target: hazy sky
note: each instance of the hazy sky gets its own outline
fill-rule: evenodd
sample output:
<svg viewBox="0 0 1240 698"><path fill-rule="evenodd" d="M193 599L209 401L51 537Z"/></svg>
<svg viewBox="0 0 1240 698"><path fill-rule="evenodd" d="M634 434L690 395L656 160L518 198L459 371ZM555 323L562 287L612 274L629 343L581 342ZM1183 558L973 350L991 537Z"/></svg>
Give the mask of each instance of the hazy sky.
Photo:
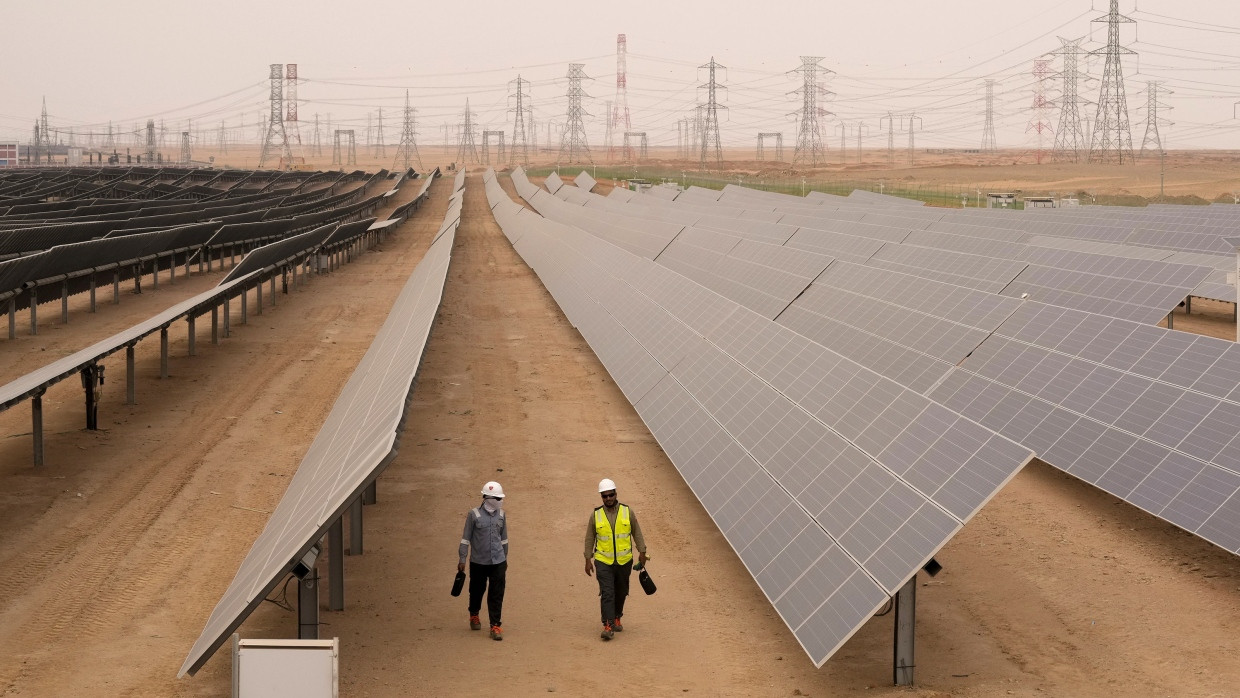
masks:
<svg viewBox="0 0 1240 698"><path fill-rule="evenodd" d="M839 147L842 120L854 148L858 122L867 149L887 146L887 113L917 112L919 146L978 147L983 134L984 79L995 79L995 127L1000 147L1029 147L1037 140L1027 127L1036 120L1034 59L1053 58L1045 85L1048 100L1059 100L1061 58L1044 55L1059 48L1059 38L1087 37L1086 50L1104 45L1107 26L1089 22L1103 13L1106 0L1059 0L1025 3L964 0L839 3L820 0L772 3L692 0L611 2L322 2L127 0L112 2L45 0L5 4L6 37L0 44L5 97L0 104L0 138L27 140L46 96L50 124L66 142L70 128L81 145L85 132L127 131L151 118L179 132L191 118L203 141L214 142L222 122L232 140L256 140L268 105L268 63L299 63L298 97L303 141L313 130L313 118L356 131L361 146L369 115L383 109L385 141L398 143L405 89L418 112L420 144L443 143L443 125L459 123L467 97L481 127L511 131L511 79L527 78L541 143L549 122L564 122L567 63L585 63L589 145L602 146L606 100L616 97L616 34L628 34L628 97L633 131L647 131L652 145L677 145L677 124L704 98L705 64L713 57L726 68L720 125L725 145L752 146L758 131L781 131L789 148L795 140L798 76L801 55L822 56L830 115L823 130L831 150ZM1146 130L1146 81L1164 80L1163 138L1168 147L1240 147L1240 122L1233 118L1240 95L1240 17L1233 0L1121 0L1119 10L1137 22L1123 27L1122 38L1138 55L1125 57L1124 68L1134 147L1139 148ZM1081 59L1082 68L1095 78L1079 87L1082 99L1096 101L1102 58ZM1051 128L1059 126L1057 107L1044 115ZM1094 106L1081 105L1082 118L1094 118ZM897 147L907 142L906 134L896 133Z"/></svg>

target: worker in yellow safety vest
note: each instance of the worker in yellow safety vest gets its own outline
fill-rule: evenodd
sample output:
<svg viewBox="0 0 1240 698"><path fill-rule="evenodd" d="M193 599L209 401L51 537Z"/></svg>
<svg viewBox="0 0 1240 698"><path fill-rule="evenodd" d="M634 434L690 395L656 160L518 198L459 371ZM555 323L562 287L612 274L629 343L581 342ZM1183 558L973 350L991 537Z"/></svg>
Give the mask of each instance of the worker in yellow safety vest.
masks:
<svg viewBox="0 0 1240 698"><path fill-rule="evenodd" d="M603 628L600 636L604 640L611 640L616 632L624 630L621 620L633 565L633 548L638 549L638 569L647 561L647 549L635 514L628 506L618 502L615 483L608 478L599 482L599 491L603 504L595 509L587 523L585 542L585 574L596 576L599 586L600 606Z"/></svg>

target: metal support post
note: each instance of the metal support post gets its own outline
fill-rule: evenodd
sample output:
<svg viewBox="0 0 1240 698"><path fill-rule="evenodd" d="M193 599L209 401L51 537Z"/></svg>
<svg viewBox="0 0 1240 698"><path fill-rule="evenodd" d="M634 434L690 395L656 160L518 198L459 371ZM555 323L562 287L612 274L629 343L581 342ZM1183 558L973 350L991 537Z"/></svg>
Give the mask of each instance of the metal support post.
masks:
<svg viewBox="0 0 1240 698"><path fill-rule="evenodd" d="M113 277L113 305L119 305L120 301L120 294L119 290L120 276L119 268L114 270Z"/></svg>
<svg viewBox="0 0 1240 698"><path fill-rule="evenodd" d="M177 266L176 261L176 256L175 251L170 258L169 271L169 285L175 285L175 271Z"/></svg>
<svg viewBox="0 0 1240 698"><path fill-rule="evenodd" d="M362 499L359 497L354 500L350 506L350 543L348 555L359 555L363 554L363 516Z"/></svg>
<svg viewBox="0 0 1240 698"><path fill-rule="evenodd" d="M44 462L43 423L42 391L32 397L32 422L33 454L34 466L42 466Z"/></svg>
<svg viewBox="0 0 1240 698"><path fill-rule="evenodd" d="M248 289L243 288L240 295L241 315L241 324L247 324L248 320L248 311L247 307Z"/></svg>
<svg viewBox="0 0 1240 698"><path fill-rule="evenodd" d="M8 304L8 339L16 339L16 301L15 297L10 297Z"/></svg>
<svg viewBox="0 0 1240 698"><path fill-rule="evenodd" d="M211 343L215 345L219 344L219 306L213 306L211 312Z"/></svg>
<svg viewBox="0 0 1240 698"><path fill-rule="evenodd" d="M231 299L225 296L223 304L223 336L226 338L230 337Z"/></svg>
<svg viewBox="0 0 1240 698"><path fill-rule="evenodd" d="M1167 325L1167 329L1174 329L1174 322L1173 315L1174 311L1168 313L1166 317Z"/></svg>
<svg viewBox="0 0 1240 698"><path fill-rule="evenodd" d="M90 276L89 293L89 313L96 313L96 275L92 272Z"/></svg>
<svg viewBox="0 0 1240 698"><path fill-rule="evenodd" d="M205 246L199 249L198 260L198 270L201 275L204 271L204 257L209 263L209 256L210 252L209 247Z"/></svg>
<svg viewBox="0 0 1240 698"><path fill-rule="evenodd" d="M97 364L90 364L81 369L80 373L85 391L86 425L87 430L98 430L98 405L100 394L98 387L103 383L103 368Z"/></svg>
<svg viewBox="0 0 1240 698"><path fill-rule="evenodd" d="M263 291L263 286L261 280L255 285L256 295L256 315L262 315L263 311L263 303L262 299Z"/></svg>
<svg viewBox="0 0 1240 698"><path fill-rule="evenodd" d="M328 531L329 593L329 610L336 611L344 611L344 553L343 530L343 515L332 523Z"/></svg>
<svg viewBox="0 0 1240 698"><path fill-rule="evenodd" d="M914 658L914 646L917 573L898 591L893 601L895 615L894 626L893 679L895 685L906 686L913 684L915 663Z"/></svg>
<svg viewBox="0 0 1240 698"><path fill-rule="evenodd" d="M160 331L161 357L161 368L160 375L161 379L165 379L169 377L169 351L168 328L163 326Z"/></svg>
<svg viewBox="0 0 1240 698"><path fill-rule="evenodd" d="M126 346L126 386L127 384L126 401L126 405L136 405L136 383L135 360L135 347L132 343Z"/></svg>
<svg viewBox="0 0 1240 698"><path fill-rule="evenodd" d="M30 335L37 335L37 304L38 306L37 286L30 288Z"/></svg>
<svg viewBox="0 0 1240 698"><path fill-rule="evenodd" d="M67 324L69 320L68 315L68 310L69 288L68 279L62 283L61 303L62 319L62 324Z"/></svg>
<svg viewBox="0 0 1240 698"><path fill-rule="evenodd" d="M1187 296L1185 300L1185 314L1187 315L1191 314L1191 296Z"/></svg>
<svg viewBox="0 0 1240 698"><path fill-rule="evenodd" d="M274 308L277 304L276 283L276 279L274 275L270 279L269 297L270 297L272 307Z"/></svg>
<svg viewBox="0 0 1240 698"><path fill-rule="evenodd" d="M153 269L152 290L157 291L158 289L159 258L160 257L156 256L153 261Z"/></svg>
<svg viewBox="0 0 1240 698"><path fill-rule="evenodd" d="M374 505L377 501L377 480L372 482L363 490L362 499L364 505Z"/></svg>
<svg viewBox="0 0 1240 698"><path fill-rule="evenodd" d="M133 295L140 295L142 292L141 282L142 276L142 270L141 262L133 266L133 276L134 286Z"/></svg>
<svg viewBox="0 0 1240 698"><path fill-rule="evenodd" d="M318 575L317 568L311 570L305 577L299 580L298 589L298 639L318 639L319 613Z"/></svg>
<svg viewBox="0 0 1240 698"><path fill-rule="evenodd" d="M191 315L192 316L187 317L187 330L188 352L189 356L196 356L196 317Z"/></svg>

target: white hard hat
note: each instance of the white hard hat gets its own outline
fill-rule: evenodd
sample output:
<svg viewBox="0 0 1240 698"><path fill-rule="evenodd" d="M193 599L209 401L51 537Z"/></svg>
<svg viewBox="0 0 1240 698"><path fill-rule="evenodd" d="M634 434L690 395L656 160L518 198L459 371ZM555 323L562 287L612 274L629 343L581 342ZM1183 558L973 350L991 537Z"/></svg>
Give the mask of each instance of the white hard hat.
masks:
<svg viewBox="0 0 1240 698"><path fill-rule="evenodd" d="M489 481L483 487L480 494L501 499L505 496L504 495L503 489L499 482Z"/></svg>
<svg viewBox="0 0 1240 698"><path fill-rule="evenodd" d="M614 482L610 479L604 479L599 482L599 491L600 493L608 491L616 490L616 486Z"/></svg>

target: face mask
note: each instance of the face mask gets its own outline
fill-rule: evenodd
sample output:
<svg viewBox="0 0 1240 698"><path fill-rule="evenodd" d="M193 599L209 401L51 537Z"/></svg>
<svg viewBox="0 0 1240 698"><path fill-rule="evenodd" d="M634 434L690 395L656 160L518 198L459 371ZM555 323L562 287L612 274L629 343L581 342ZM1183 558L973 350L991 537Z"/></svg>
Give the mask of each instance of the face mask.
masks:
<svg viewBox="0 0 1240 698"><path fill-rule="evenodd" d="M502 508L502 500L494 499L485 499L483 502L483 506L489 513L495 513Z"/></svg>

